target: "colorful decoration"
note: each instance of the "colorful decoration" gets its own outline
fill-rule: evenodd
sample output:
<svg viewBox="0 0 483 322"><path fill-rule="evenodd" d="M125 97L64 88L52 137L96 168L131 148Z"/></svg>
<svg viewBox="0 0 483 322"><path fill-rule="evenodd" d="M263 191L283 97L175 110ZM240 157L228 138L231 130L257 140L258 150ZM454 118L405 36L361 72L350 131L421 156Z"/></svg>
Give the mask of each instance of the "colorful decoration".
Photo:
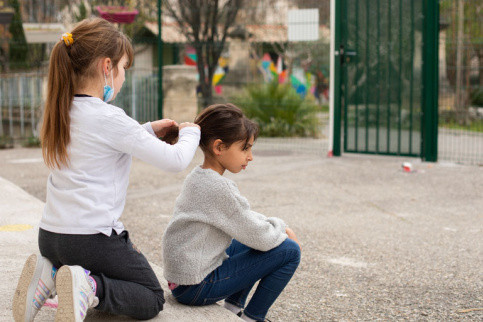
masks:
<svg viewBox="0 0 483 322"><path fill-rule="evenodd" d="M292 67L292 73L287 80L288 71L284 69L282 56L277 56L276 65L268 53L265 53L259 63L259 68L266 82L270 82L274 79L278 79L279 84L283 84L289 82L299 95L305 97L309 93L315 96L316 92L316 86L317 80L311 73L307 72L301 67Z"/></svg>
<svg viewBox="0 0 483 322"><path fill-rule="evenodd" d="M215 92L220 95L222 94L222 87L220 84L223 80L228 72L229 66L229 59L227 55L219 57L218 64L215 70L212 82ZM191 46L187 46L185 50L185 54L184 61L185 65L193 66L197 66L197 57L195 49ZM198 77L199 80L199 74Z"/></svg>
<svg viewBox="0 0 483 322"><path fill-rule="evenodd" d="M219 85L220 83L224 78L226 74L225 70L221 67L218 65L216 68L213 78L212 82L213 86Z"/></svg>
<svg viewBox="0 0 483 322"><path fill-rule="evenodd" d="M184 59L184 61L185 65L194 66L196 66L197 62L197 57L195 49L192 47L188 47L187 45L186 49L186 53Z"/></svg>

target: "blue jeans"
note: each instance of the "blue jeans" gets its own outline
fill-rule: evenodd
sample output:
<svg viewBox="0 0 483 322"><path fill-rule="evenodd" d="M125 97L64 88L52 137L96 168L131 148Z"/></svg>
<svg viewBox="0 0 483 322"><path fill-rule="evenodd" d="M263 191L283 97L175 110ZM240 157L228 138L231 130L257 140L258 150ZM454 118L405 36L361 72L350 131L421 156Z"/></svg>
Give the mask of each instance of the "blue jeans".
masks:
<svg viewBox="0 0 483 322"><path fill-rule="evenodd" d="M260 281L249 303L244 310L244 314L257 321L263 321L269 309L288 283L295 272L300 261L301 253L298 244L292 240L287 238L281 245L267 252L258 251L250 248L234 240L226 252L230 257L211 273L200 283L196 285L180 285L171 292L178 302L188 305L198 306L211 304L224 299L227 302L244 309L248 294L256 282Z"/></svg>

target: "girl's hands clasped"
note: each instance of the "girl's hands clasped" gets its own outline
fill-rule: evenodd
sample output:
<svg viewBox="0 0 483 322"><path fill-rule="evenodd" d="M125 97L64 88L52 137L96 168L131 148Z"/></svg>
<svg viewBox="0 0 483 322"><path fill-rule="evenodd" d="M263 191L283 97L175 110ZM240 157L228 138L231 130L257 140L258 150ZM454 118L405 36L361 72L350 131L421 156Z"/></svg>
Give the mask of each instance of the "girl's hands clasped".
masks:
<svg viewBox="0 0 483 322"><path fill-rule="evenodd" d="M151 122L151 126L157 137L163 137L174 128L179 127L179 129L190 126L200 128L197 124L192 123L188 122L184 122L178 125L179 124L175 121L170 119L161 119L163 120L159 120Z"/></svg>
<svg viewBox="0 0 483 322"><path fill-rule="evenodd" d="M180 124L179 127L180 130L185 127L198 127L196 128L200 129L200 126L194 123L188 122L184 122Z"/></svg>
<svg viewBox="0 0 483 322"><path fill-rule="evenodd" d="M288 236L288 238L293 240L299 245L300 249L302 248L299 241L298 240L295 233L292 229L287 226L286 229L286 233Z"/></svg>
<svg viewBox="0 0 483 322"><path fill-rule="evenodd" d="M155 121L151 122L151 126L157 137L162 137L166 135L170 128L178 126L178 124L176 121L169 119L162 119Z"/></svg>

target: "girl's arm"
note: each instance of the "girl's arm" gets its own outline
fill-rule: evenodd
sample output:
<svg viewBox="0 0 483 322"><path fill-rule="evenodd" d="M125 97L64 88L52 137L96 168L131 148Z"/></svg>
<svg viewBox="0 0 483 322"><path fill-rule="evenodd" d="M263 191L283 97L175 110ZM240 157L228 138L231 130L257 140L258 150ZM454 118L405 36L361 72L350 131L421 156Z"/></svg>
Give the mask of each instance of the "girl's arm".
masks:
<svg viewBox="0 0 483 322"><path fill-rule="evenodd" d="M101 121L105 122L105 136L112 148L118 151L129 154L162 170L170 172L179 172L185 169L190 163L196 151L200 137L200 131L199 126L191 123L185 123L179 132L179 139L177 143L173 145L168 144L158 139L155 131L160 132L173 122L172 120L162 120L153 122L149 122L142 125L128 116L122 110Z"/></svg>
<svg viewBox="0 0 483 322"><path fill-rule="evenodd" d="M133 146L132 155L162 170L170 172L179 172L184 170L189 164L193 158L200 140L200 130L198 125L190 126L190 123L182 124L180 125L179 138L177 144L171 145L162 141L146 132L138 137L137 141Z"/></svg>
<svg viewBox="0 0 483 322"><path fill-rule="evenodd" d="M217 189L216 193L210 195L210 205L203 206L209 208L217 212L212 216L213 224L230 236L235 239L251 248L263 251L268 251L278 246L287 238L286 225L282 219L274 217L267 217L261 214L251 210L248 201L239 192L234 183L224 185L224 189ZM209 209L202 209L208 213L212 210Z"/></svg>

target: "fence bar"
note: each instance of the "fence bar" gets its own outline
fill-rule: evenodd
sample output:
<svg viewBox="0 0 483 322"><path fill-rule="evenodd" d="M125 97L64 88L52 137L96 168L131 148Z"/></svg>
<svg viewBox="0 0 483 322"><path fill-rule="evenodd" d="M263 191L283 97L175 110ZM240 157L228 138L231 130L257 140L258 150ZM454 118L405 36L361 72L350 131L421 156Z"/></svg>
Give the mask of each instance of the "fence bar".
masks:
<svg viewBox="0 0 483 322"><path fill-rule="evenodd" d="M399 117L398 124L398 147L397 149L398 153L401 153L401 147L402 133L401 135L402 127L402 99L401 94L402 90L401 85L402 87L402 79L403 75L402 64L402 58L403 50L402 45L403 35L402 31L404 25L402 19L403 19L402 14L403 11L402 0L399 0L399 74L398 81L399 79L398 89L399 87L398 94L398 119Z"/></svg>
<svg viewBox="0 0 483 322"><path fill-rule="evenodd" d="M348 123L349 105L348 97L349 99L348 90L349 92L348 85L348 68L346 65L345 68L342 64L345 64L345 62L341 61L341 65L343 77L344 87L344 98L343 102L345 111L344 114L344 140L343 142L344 146L344 150L347 151L348 149L348 129L349 125ZM341 32L346 38L348 33L347 27L348 23L348 10L342 10L344 14L343 16L342 23ZM348 5L347 0L340 6L336 6L340 13L341 8ZM347 42L343 45L345 46L343 50L347 52Z"/></svg>
<svg viewBox="0 0 483 322"><path fill-rule="evenodd" d="M370 80L369 78L371 74L370 72L369 53L370 55L369 49L370 35L369 30L370 32L370 26L369 21L370 23L369 14L370 10L369 5L369 0L366 0L366 39L365 43L366 49L366 63L365 61L366 69L366 95L365 99L366 103L365 114L365 149L367 153L369 150L369 90L370 90L369 86Z"/></svg>
<svg viewBox="0 0 483 322"><path fill-rule="evenodd" d="M13 103L14 97L12 96L10 96L8 102L8 107L9 127L9 134L12 138L14 136L13 125ZM9 93L14 93L13 84L13 78L9 78L8 81L9 87L8 85L9 91Z"/></svg>
<svg viewBox="0 0 483 322"><path fill-rule="evenodd" d="M410 30L411 35L410 62L410 102L409 101L410 107L410 118L409 141L409 151L410 155L412 152L413 118L413 86L414 86L413 82L414 78L413 79L414 65L414 52L415 46L414 41L415 43L414 34L415 25L414 16L415 12L414 11L414 1L411 1L410 4L411 28L411 32Z"/></svg>
<svg viewBox="0 0 483 322"><path fill-rule="evenodd" d="M133 73L131 77L132 92L131 96L132 112L132 118L135 119L136 119L137 114L136 101L136 83L135 74Z"/></svg>
<svg viewBox="0 0 483 322"><path fill-rule="evenodd" d="M17 78L18 84L19 103L20 111L20 130L21 136L25 136L25 132L24 115L24 108L23 89L23 79L19 78Z"/></svg>
<svg viewBox="0 0 483 322"><path fill-rule="evenodd" d="M380 0L377 0L377 81L377 94L381 93L380 78L380 67L381 63L380 58L380 45L381 41L380 26L381 15L380 14ZM380 109L380 95L376 95L376 152L379 153L379 137Z"/></svg>
<svg viewBox="0 0 483 322"><path fill-rule="evenodd" d="M358 141L359 109L359 87L357 83L354 85L355 89L355 93L354 97L355 97L354 101L355 107L355 129L354 133L355 141L355 150L358 150ZM356 35L355 44L355 50L357 54L359 51L359 1L356 1L355 24ZM355 65L356 71L355 73L357 81L359 78L359 64L357 63L358 59L356 57L356 63Z"/></svg>
<svg viewBox="0 0 483 322"><path fill-rule="evenodd" d="M0 78L0 137L3 136L4 136L3 123L3 98L2 94L4 91L3 92L4 83L3 79Z"/></svg>
<svg viewBox="0 0 483 322"><path fill-rule="evenodd" d="M388 66L387 77L388 80L387 85L387 89L388 94L387 99L387 138L386 147L387 151L385 152L390 152L390 116L391 110L390 106L391 96L391 59L390 61L391 53L391 12L392 0L389 0L388 7L388 12L387 16L388 22L388 27L387 58L387 62Z"/></svg>
<svg viewBox="0 0 483 322"><path fill-rule="evenodd" d="M30 77L30 113L31 113L30 117L32 132L32 136L36 137L36 133L35 114L34 116L35 112L34 107L36 102L35 101L35 84L34 77Z"/></svg>

